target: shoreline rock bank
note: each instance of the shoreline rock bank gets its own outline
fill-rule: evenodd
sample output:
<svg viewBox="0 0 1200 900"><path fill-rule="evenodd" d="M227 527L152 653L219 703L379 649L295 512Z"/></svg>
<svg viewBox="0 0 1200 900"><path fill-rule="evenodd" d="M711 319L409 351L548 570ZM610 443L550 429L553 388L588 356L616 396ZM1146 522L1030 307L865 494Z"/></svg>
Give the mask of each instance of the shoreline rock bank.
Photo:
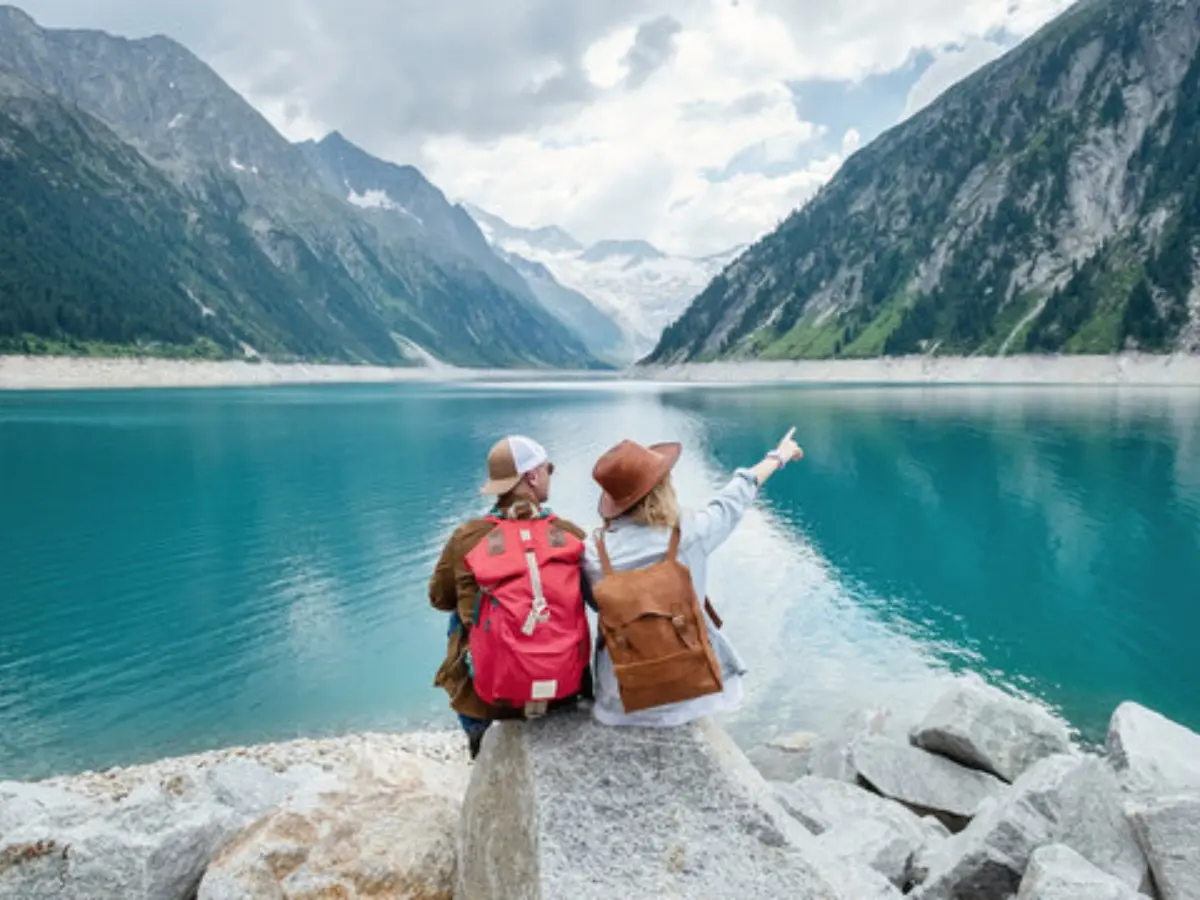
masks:
<svg viewBox="0 0 1200 900"><path fill-rule="evenodd" d="M628 377L651 381L705 383L822 384L863 385L886 384L1040 385L1151 386L1200 387L1200 354L1158 355L1122 354L1109 356L1085 356L923 357L782 361L732 361L639 367L628 373Z"/></svg>
<svg viewBox="0 0 1200 900"><path fill-rule="evenodd" d="M842 900L1063 900L1067 898L1196 900L1200 889L1200 735L1135 703L1123 703L1113 714L1105 748L1082 748L1050 713L971 677L951 686L912 729L889 729L887 711L859 711L826 735L798 734L743 753L717 724L707 721L671 730L609 728L593 722L587 710L493 728L473 766L459 732L356 736L225 750L139 766L28 783L0 782L0 900L296 900L320 897L428 900L624 896L711 897L732 886L736 896Z"/></svg>
<svg viewBox="0 0 1200 900"><path fill-rule="evenodd" d="M777 740L749 751L790 813L842 859L868 865L916 900L1063 900L1082 897L1187 900L1200 896L1200 735L1135 703L1124 703L1113 713L1106 746L1098 752L1072 744L1066 728L1043 710L974 679L965 679L948 690L903 741L881 735L878 715L852 715L838 734L824 738L804 734ZM949 826L941 834L925 825L933 821ZM832 743L820 756L813 750Z"/></svg>
<svg viewBox="0 0 1200 900"><path fill-rule="evenodd" d="M145 357L57 357L0 355L0 391L262 386L300 384L431 382L465 382L495 380L626 380L656 383L711 385L719 384L934 385L1031 385L1200 387L1200 355L1153 355L1123 354L1111 356L919 357L785 361L737 361L657 366L637 366L623 371L470 369L429 363L409 367L164 359Z"/></svg>
<svg viewBox="0 0 1200 900"><path fill-rule="evenodd" d="M395 735L364 734L335 739L235 748L132 767L26 783L0 781L0 900L194 900L221 900L310 896L451 898L454 873L453 839L470 768L458 733Z"/></svg>

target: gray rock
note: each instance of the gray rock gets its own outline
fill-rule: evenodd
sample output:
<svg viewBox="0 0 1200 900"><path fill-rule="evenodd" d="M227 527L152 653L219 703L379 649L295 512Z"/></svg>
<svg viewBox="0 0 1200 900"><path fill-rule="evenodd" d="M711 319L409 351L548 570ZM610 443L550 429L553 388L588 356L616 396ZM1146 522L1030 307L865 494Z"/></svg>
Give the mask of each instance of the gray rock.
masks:
<svg viewBox="0 0 1200 900"><path fill-rule="evenodd" d="M197 900L276 900L280 898L329 897L360 900L453 900L457 832L464 784L448 767L412 767L408 778L349 785L321 796L317 802L300 809L286 807L257 822L235 839L210 863L200 885Z"/></svg>
<svg viewBox="0 0 1200 900"><path fill-rule="evenodd" d="M1017 900L1139 900L1139 892L1098 868L1066 845L1054 844L1037 849L1033 854L1017 895Z"/></svg>
<svg viewBox="0 0 1200 900"><path fill-rule="evenodd" d="M194 893L208 861L224 840L235 834L247 821L226 807L195 802L195 796L180 795L151 782L112 805L95 804L84 796L72 807L58 790L41 814L5 831L0 845L0 900L35 900L68 896L75 900L108 900L115 897L151 900L179 900ZM40 792L39 785L29 785L24 792L26 800Z"/></svg>
<svg viewBox="0 0 1200 900"><path fill-rule="evenodd" d="M813 743L809 758L809 768L807 774L854 783L858 777L853 763L851 749L856 740L865 736L882 736L887 733L892 713L887 710L862 710L848 716L835 731L819 736Z"/></svg>
<svg viewBox="0 0 1200 900"><path fill-rule="evenodd" d="M1193 900L1200 897L1200 794L1194 793L1158 799L1134 806L1131 810L1131 819L1140 842L1147 855L1162 900Z"/></svg>
<svg viewBox="0 0 1200 900"><path fill-rule="evenodd" d="M807 732L803 732L771 740L767 744L752 748L747 754L749 760L768 781L790 782L808 774L814 744L817 740L817 736Z"/></svg>
<svg viewBox="0 0 1200 900"><path fill-rule="evenodd" d="M912 835L896 827L894 822L876 819L865 819L857 821L848 821L835 826L818 838L818 842L836 858L851 864L865 864L889 880L896 888L903 890L910 884L912 863L915 853L921 848L913 842Z"/></svg>
<svg viewBox="0 0 1200 900"><path fill-rule="evenodd" d="M1033 852L1043 845L1063 843L1131 888L1140 889L1150 883L1148 865L1122 809L1122 800L1115 776L1103 760L1088 756L1058 755L1035 764L1000 800L982 805L976 817L962 833L951 838L921 861L929 873L918 895L923 900L1005 900L1017 891Z"/></svg>
<svg viewBox="0 0 1200 900"><path fill-rule="evenodd" d="M792 784L776 784L775 789L782 806L808 829L819 836L818 842L837 858L866 864L901 889L912 881L912 862L928 845L940 843L948 835L941 823L920 818L902 805L845 782L808 776Z"/></svg>
<svg viewBox="0 0 1200 900"><path fill-rule="evenodd" d="M377 788L399 792L419 784L415 772L456 785L458 798L466 790L467 761L449 756L447 746L461 747L460 736L380 735L231 749L128 768L61 778L39 783L0 783L0 900L183 900L194 896L211 859L252 822L277 807L312 808L325 791ZM442 839L452 853L453 836L447 832ZM259 895L243 891L242 900Z"/></svg>
<svg viewBox="0 0 1200 900"><path fill-rule="evenodd" d="M841 781L813 776L806 776L789 784L774 784L776 793L785 809L813 833L819 835L846 821L869 819L879 819L894 822L898 827L911 832L922 842L944 839L948 835L943 825L935 819L920 817L901 804L878 795L862 787Z"/></svg>
<svg viewBox="0 0 1200 900"><path fill-rule="evenodd" d="M1049 756L1069 752L1071 748L1070 736L1066 725L1047 711L1033 704L1019 700L979 680L965 678L940 697L921 723L911 732L911 739L914 745L948 757L964 765L990 772L1011 783L1034 763Z"/></svg>
<svg viewBox="0 0 1200 900"><path fill-rule="evenodd" d="M967 768L941 756L887 738L867 737L857 740L850 751L857 776L872 789L885 796L901 802L920 815L933 814L952 831L960 831L974 815L982 800L1002 794L1007 786L990 774Z"/></svg>
<svg viewBox="0 0 1200 900"><path fill-rule="evenodd" d="M596 724L583 710L528 722L503 722L490 729L472 775L463 810L456 900L585 900L592 897L755 898L899 898L899 893L874 871L838 861L778 805L768 784L722 730L706 720L672 729L611 728Z"/></svg>
<svg viewBox="0 0 1200 900"><path fill-rule="evenodd" d="M1136 703L1126 702L1119 706L1111 718L1107 741L1109 759L1118 773L1123 787L1134 793L1173 793L1192 790L1200 791L1200 735Z"/></svg>

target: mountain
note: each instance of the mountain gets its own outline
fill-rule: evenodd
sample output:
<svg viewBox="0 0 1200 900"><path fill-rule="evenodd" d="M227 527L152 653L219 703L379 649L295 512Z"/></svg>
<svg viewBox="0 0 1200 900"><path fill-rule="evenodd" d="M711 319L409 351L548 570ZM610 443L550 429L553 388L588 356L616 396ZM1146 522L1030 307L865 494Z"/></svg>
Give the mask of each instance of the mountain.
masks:
<svg viewBox="0 0 1200 900"><path fill-rule="evenodd" d="M638 357L639 349L613 318L603 312L584 295L561 284L547 267L513 253L497 250L499 254L519 273L542 305L583 340L589 351L599 359L621 367L632 362Z"/></svg>
<svg viewBox="0 0 1200 900"><path fill-rule="evenodd" d="M547 252L581 252L585 248L572 236L559 227L554 225L531 229L511 225L499 217L468 203L463 206L480 226L484 228L492 237L494 243L501 244L515 242L522 242L531 246L542 248Z"/></svg>
<svg viewBox="0 0 1200 900"><path fill-rule="evenodd" d="M582 261L599 263L615 258L640 261L666 259L666 254L644 240L628 240L607 239L597 242L585 250L579 257Z"/></svg>
<svg viewBox="0 0 1200 900"><path fill-rule="evenodd" d="M163 175L101 123L5 71L0 71L0 193L4 198L0 230L0 350L30 350L26 335L46 337L64 333L73 341L122 346L140 341L176 348L176 352L218 356L236 352L242 339L270 351L289 345L318 357L335 349L335 336L319 330L290 328L291 322L274 320L255 300L274 300L292 287L286 283L264 284L257 296L238 295L235 279L224 275L262 266L253 245L227 230L223 221L205 218ZM211 253L196 253L194 234L211 243ZM356 347L355 335L336 334L337 342Z"/></svg>
<svg viewBox="0 0 1200 900"><path fill-rule="evenodd" d="M519 277L492 256L495 267L508 271L506 285L460 247L394 216L379 216L333 191L302 149L291 144L207 66L180 45L162 36L130 41L94 31L42 29L19 9L0 6L0 67L59 104L38 106L50 115L88 121L73 152L82 165L112 150L113 137L153 165L165 207L182 212L187 226L179 235L181 259L208 260L221 277L191 277L189 269L165 269L176 288L194 296L193 306L222 314L239 327L256 320L261 326L237 338L266 354L396 364L408 361L411 342L447 362L463 365L592 366L596 362L579 340L539 305ZM38 254L9 256L9 283L39 284L57 267L68 273L88 269L73 241L39 245ZM61 151L57 144L28 145L28 136L54 132L37 124L25 128L24 149L9 177L37 185L40 165ZM4 301L44 307L35 336L80 340L71 318L56 317L51 300L17 294ZM37 215L63 221L72 198L31 186L44 206ZM58 284L57 290L99 305L91 280ZM122 196L115 186L146 175L139 169L135 175L116 170L103 186L113 201ZM133 330L122 343L158 342L149 331ZM20 225L7 216L0 237L6 244ZM177 343L192 344L203 332L180 331ZM93 122L106 126L97 148L91 145ZM79 227L102 231L110 223L102 219ZM239 267L225 267L220 254L236 255ZM31 107L26 101L20 122L30 126ZM141 214L104 207L113 216ZM123 317L126 310L108 310L105 315Z"/></svg>
<svg viewBox="0 0 1200 900"><path fill-rule="evenodd" d="M530 304L540 306L565 327L594 357L613 365L630 363L636 354L628 347L620 328L585 297L560 285L542 265L492 247L471 215L461 205L453 204L414 167L397 165L375 158L335 131L319 142L308 141L298 145L330 191L376 216L398 218L401 225L429 237L472 260L496 282ZM554 232L546 232L545 239L554 240Z"/></svg>
<svg viewBox="0 0 1200 900"><path fill-rule="evenodd" d="M663 336L646 361L659 363L720 358L800 358L922 353L971 354L1200 350L1200 0L1084 0L997 61L952 88L922 112L856 153L815 197L713 280Z"/></svg>
<svg viewBox="0 0 1200 900"><path fill-rule="evenodd" d="M319 142L309 141L296 145L318 175L329 192L379 220L387 220L409 234L429 240L432 246L453 252L467 258L503 287L531 304L536 302L528 287L516 272L497 257L472 218L460 206L451 206L442 191L430 183L414 166L393 164L370 155L335 131Z"/></svg>
<svg viewBox="0 0 1200 900"><path fill-rule="evenodd" d="M494 248L511 258L515 256L543 265L561 285L582 295L619 324L636 356L652 350L664 328L683 312L690 300L741 251L741 247L709 257L695 258L671 256L643 240L603 240L586 247L557 225L534 229L515 227L497 216L468 204L467 208Z"/></svg>

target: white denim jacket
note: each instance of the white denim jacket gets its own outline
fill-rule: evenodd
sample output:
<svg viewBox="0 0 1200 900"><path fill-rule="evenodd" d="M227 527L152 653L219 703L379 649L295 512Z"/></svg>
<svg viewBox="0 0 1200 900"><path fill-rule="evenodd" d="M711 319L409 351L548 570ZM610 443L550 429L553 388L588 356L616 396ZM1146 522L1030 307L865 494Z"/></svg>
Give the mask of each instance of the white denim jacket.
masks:
<svg viewBox="0 0 1200 900"><path fill-rule="evenodd" d="M595 701L594 715L602 724L650 727L670 727L735 708L742 699L741 677L747 670L742 660L723 633L715 627L706 614L705 618L713 648L721 665L724 690L720 693L630 713L624 711L611 661L602 644L597 648L594 676ZM680 517L680 543L676 558L689 570L697 597L702 603L707 594L707 559L729 536L758 492L758 483L750 470L738 469L731 481L700 510L682 510ZM644 526L622 517L614 520L603 536L613 571L644 568L665 558L671 534L671 528ZM590 585L595 585L603 576L594 533L586 539L584 562L585 573ZM714 598L714 606L720 607L719 598Z"/></svg>

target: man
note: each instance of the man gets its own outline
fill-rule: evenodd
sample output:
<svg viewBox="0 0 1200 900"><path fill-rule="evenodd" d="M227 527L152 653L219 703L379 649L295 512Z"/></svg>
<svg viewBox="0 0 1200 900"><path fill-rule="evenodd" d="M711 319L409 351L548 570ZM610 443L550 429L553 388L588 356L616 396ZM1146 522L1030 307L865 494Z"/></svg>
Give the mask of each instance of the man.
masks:
<svg viewBox="0 0 1200 900"><path fill-rule="evenodd" d="M477 757L485 731L493 720L523 718L572 702L579 695L591 697L591 678L588 660L587 622L582 610L582 592L588 589L581 565L583 532L579 527L550 513L546 506L554 467L542 445L527 437L513 434L494 444L487 457L488 480L479 492L496 498L491 512L457 527L445 545L429 583L430 603L435 609L451 613L446 656L433 683L445 690L467 736L471 759ZM557 672L551 680L533 683L533 694L522 699L538 701L539 684L552 687L541 695L552 702L489 703L480 696L476 682L483 667L485 677L500 668L492 663L495 654L520 653L523 640L515 635L525 629L529 644L536 642L538 624L556 615L555 627L561 630L562 623L583 622L582 666L573 650L565 665L573 670L563 678L561 691ZM475 574L493 557L504 561L504 525L516 525L510 544L530 541L532 531L537 537L537 554L526 572L525 556L519 556L521 565L508 567L505 588L523 578L502 604L503 591L489 581L488 604L481 603L484 593ZM519 614L517 627L495 629L508 637L509 645L472 651L471 632L481 615ZM528 555L530 543L509 547L507 552Z"/></svg>

